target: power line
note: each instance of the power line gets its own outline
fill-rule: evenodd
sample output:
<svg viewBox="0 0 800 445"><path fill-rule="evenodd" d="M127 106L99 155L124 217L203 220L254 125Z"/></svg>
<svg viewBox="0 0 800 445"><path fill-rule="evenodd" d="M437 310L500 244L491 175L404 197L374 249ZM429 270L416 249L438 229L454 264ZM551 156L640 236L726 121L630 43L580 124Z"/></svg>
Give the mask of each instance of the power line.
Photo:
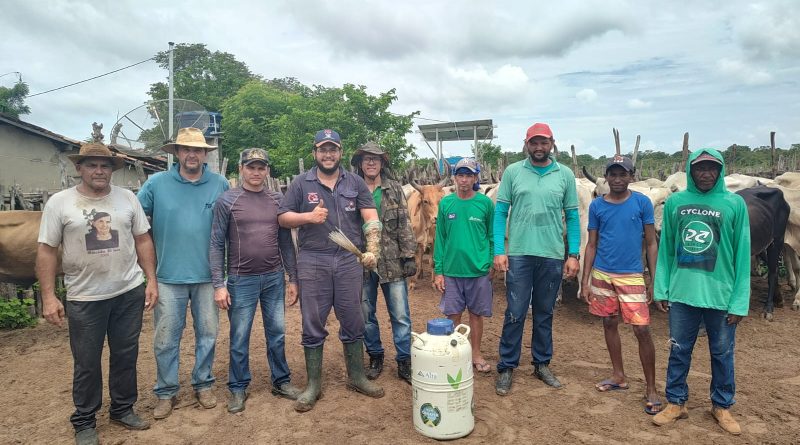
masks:
<svg viewBox="0 0 800 445"><path fill-rule="evenodd" d="M123 70L128 69L133 67L155 59L155 56L150 58L146 59L128 66L121 68L99 75L86 79L66 85L26 96L26 98L30 98L66 88L83 83L106 76Z"/></svg>

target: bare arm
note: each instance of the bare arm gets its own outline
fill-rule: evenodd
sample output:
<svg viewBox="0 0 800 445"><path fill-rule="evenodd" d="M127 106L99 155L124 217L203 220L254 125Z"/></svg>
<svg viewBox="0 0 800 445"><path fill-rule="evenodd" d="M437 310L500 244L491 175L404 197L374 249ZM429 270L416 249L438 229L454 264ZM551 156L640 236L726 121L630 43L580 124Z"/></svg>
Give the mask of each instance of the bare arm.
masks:
<svg viewBox="0 0 800 445"><path fill-rule="evenodd" d="M588 230L588 236L587 245L585 250L581 284L581 295L586 302L590 304L591 296L591 287L590 289L591 272L596 255L598 234L597 230Z"/></svg>
<svg viewBox="0 0 800 445"><path fill-rule="evenodd" d="M145 301L145 310L153 309L158 299L158 291L156 273L156 258L155 251L152 239L149 232L134 237L135 247L137 255L137 262L142 269L146 278Z"/></svg>
<svg viewBox="0 0 800 445"><path fill-rule="evenodd" d="M653 284L657 262L658 250L658 244L656 238L655 229L653 224L645 225L645 246L647 258L647 264L651 280L650 286L647 289L647 304L652 303L653 299Z"/></svg>
<svg viewBox="0 0 800 445"><path fill-rule="evenodd" d="M324 201L320 199L319 204L310 212L305 212L301 213L290 211L278 215L279 226L290 229L295 228L305 224L323 224L327 219L328 211L324 206ZM375 219L377 219L377 212L375 212Z"/></svg>
<svg viewBox="0 0 800 445"><path fill-rule="evenodd" d="M44 318L49 322L58 326L62 326L65 314L64 307L55 294L55 280L58 264L58 247L53 247L44 243L39 243L37 248L36 267L36 274L39 281L42 294L43 314Z"/></svg>
<svg viewBox="0 0 800 445"><path fill-rule="evenodd" d="M363 208L359 210L363 221L366 223L370 221L377 221L378 219L378 214L376 209L372 208Z"/></svg>

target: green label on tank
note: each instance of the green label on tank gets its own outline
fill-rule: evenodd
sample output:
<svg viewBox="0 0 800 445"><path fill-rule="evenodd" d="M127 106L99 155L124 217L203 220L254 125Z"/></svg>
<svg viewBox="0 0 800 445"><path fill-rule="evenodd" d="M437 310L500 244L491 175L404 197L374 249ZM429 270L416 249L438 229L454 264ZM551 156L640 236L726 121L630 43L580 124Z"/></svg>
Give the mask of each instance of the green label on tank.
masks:
<svg viewBox="0 0 800 445"><path fill-rule="evenodd" d="M460 384L462 380L462 370L460 367L459 370L455 378L450 375L448 372L447 377L448 382L453 389L458 389Z"/></svg>
<svg viewBox="0 0 800 445"><path fill-rule="evenodd" d="M438 425L441 421L441 414L440 410L436 407L429 403L424 403L420 408L420 415L422 420L424 424L430 427L434 427Z"/></svg>

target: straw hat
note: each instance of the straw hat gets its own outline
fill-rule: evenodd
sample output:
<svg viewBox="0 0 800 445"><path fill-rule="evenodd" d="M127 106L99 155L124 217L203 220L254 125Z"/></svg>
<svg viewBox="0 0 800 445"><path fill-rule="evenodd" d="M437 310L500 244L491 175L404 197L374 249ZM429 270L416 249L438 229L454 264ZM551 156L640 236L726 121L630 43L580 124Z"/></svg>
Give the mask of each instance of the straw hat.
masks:
<svg viewBox="0 0 800 445"><path fill-rule="evenodd" d="M92 142L81 145L79 153L67 156L76 166L86 158L92 157L99 158L106 158L112 161L113 171L116 171L124 166L124 159L111 152L107 146L97 142Z"/></svg>
<svg viewBox="0 0 800 445"><path fill-rule="evenodd" d="M178 130L176 142L166 144L160 148L166 152L175 155L177 146L181 146L205 148L207 152L217 149L217 146L209 145L206 142L205 137L200 129L191 127L186 127Z"/></svg>

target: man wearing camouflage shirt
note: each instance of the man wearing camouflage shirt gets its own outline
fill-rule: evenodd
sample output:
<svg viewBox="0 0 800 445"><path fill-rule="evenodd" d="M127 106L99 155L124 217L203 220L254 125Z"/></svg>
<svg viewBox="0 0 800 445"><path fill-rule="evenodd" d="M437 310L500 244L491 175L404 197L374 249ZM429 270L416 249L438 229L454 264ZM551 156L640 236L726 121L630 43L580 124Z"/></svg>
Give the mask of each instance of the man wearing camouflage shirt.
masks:
<svg viewBox="0 0 800 445"><path fill-rule="evenodd" d="M369 365L366 371L367 378L375 380L383 370L384 352L381 342L376 310L378 287L382 289L391 323L396 355L398 377L410 383L411 379L410 347L411 341L411 325L408 301L408 291L405 278L416 274L416 266L414 258L416 243L410 223L405 196L399 183L387 175L389 156L376 142L367 142L356 151L351 160L351 164L364 179L368 187L372 191L382 228L380 252L377 271L365 269L365 273L362 294L362 306L365 322L364 342L370 359Z"/></svg>

